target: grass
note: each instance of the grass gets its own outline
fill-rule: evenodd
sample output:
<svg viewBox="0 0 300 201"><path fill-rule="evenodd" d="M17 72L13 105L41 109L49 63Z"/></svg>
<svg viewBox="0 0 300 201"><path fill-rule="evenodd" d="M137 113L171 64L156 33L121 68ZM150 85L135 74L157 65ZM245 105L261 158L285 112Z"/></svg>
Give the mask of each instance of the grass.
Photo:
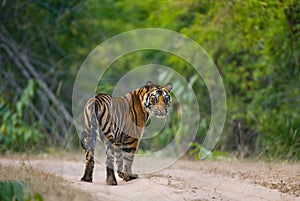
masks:
<svg viewBox="0 0 300 201"><path fill-rule="evenodd" d="M18 180L22 182L26 186L26 190L31 194L40 194L43 198L43 200L50 201L65 200L63 201L74 200L85 200L90 197L84 193L74 189L72 186L60 177L50 174L40 170L35 169L23 161L22 161L17 165L0 165L0 181L14 180Z"/></svg>

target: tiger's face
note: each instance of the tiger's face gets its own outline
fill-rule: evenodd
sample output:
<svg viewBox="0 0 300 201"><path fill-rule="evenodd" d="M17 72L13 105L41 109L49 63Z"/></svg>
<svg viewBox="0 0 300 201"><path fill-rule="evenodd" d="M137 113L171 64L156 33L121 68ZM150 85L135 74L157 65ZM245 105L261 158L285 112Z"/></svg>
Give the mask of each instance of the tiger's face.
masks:
<svg viewBox="0 0 300 201"><path fill-rule="evenodd" d="M145 95L143 100L146 111L151 115L154 115L159 118L163 118L167 115L168 111L168 107L171 103L171 97L170 92L172 88L172 84L170 83L164 86L155 85L151 82L149 80L145 86L146 87L148 91Z"/></svg>

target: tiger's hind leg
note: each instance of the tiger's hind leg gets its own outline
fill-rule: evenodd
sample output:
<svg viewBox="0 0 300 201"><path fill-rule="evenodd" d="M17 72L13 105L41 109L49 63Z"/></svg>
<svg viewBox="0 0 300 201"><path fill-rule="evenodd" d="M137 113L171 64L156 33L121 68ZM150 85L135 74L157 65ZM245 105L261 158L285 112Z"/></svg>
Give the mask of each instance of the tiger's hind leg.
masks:
<svg viewBox="0 0 300 201"><path fill-rule="evenodd" d="M108 143L107 145L106 162L106 174L107 172L106 183L108 185L117 185L117 182L114 171L114 148L112 144Z"/></svg>
<svg viewBox="0 0 300 201"><path fill-rule="evenodd" d="M81 144L84 149L85 149L86 157L86 164L84 174L82 178L81 177L81 181L90 182L92 182L93 178L94 160L94 145L95 147L97 132L96 134L97 124L95 117L96 118L93 114L94 118L92 118L92 125L91 130L90 132L84 131L82 133Z"/></svg>
<svg viewBox="0 0 300 201"><path fill-rule="evenodd" d="M82 178L81 177L81 181L92 182L93 178L92 178L94 166L94 147L96 140L91 137L86 137L85 140L86 143L85 143L81 145L85 145L86 160L86 164L84 174ZM84 133L85 131L84 130L82 135L86 134Z"/></svg>
<svg viewBox="0 0 300 201"><path fill-rule="evenodd" d="M93 178L92 176L93 176L94 163L94 159L93 154L91 151L86 151L86 165L83 177L82 176L81 181L90 182L92 182Z"/></svg>

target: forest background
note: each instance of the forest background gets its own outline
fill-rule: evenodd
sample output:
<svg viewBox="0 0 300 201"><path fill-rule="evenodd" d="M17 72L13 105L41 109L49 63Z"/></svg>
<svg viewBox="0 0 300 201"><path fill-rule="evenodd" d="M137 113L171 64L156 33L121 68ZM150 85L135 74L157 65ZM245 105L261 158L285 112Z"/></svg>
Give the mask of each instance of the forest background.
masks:
<svg viewBox="0 0 300 201"><path fill-rule="evenodd" d="M295 0L271 0L265 1L253 0L241 1L168 0L164 1L144 0L119 1L73 0L68 1L52 0L7 1L2 0L0 6L0 152L44 150L48 147L63 147L70 150L79 147L79 140L72 121L71 109L73 84L77 73L84 60L91 51L104 41L116 35L130 30L142 28L162 28L172 30L185 35L194 40L207 51L215 63L223 79L226 91L227 105L226 120L222 135L215 149L241 158L253 156L290 160L300 159L300 106L300 2ZM152 50L146 50L124 56L113 64L99 84L102 93L110 93L122 75L135 67L151 63L171 66L187 80L196 92L201 114L201 118L197 135L187 154L199 159L199 151L210 122L211 109L209 95L205 84L189 65L176 56ZM141 143L141 151L148 151L166 146L175 136L179 116L171 116L171 124L165 127L164 134L153 138L151 143ZM160 77L162 81L168 79L168 74L161 73ZM184 93L184 89L177 86L178 93ZM178 109L175 102L174 110Z"/></svg>

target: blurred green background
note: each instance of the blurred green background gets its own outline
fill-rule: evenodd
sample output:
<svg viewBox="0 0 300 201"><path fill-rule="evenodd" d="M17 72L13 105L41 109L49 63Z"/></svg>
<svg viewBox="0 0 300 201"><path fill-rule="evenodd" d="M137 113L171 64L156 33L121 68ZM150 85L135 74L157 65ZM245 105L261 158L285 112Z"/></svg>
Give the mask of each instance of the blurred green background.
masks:
<svg viewBox="0 0 300 201"><path fill-rule="evenodd" d="M79 146L78 136L72 123L71 110L73 85L76 74L87 55L102 42L120 33L139 28L153 27L169 29L186 35L201 45L213 59L224 81L227 99L227 115L225 127L220 140L215 149L215 154L229 153L230 155L242 158L252 156L265 157L291 160L300 158L300 31L300 2L296 0L271 0L265 1L253 0L241 1L168 0L164 1L144 0L119 1L75 0L66 1L58 0L33 0L29 1L17 0L1 0L0 6L0 152L32 150L43 150L47 147L65 147L69 149ZM114 63L106 73L100 84L101 92L110 93L120 77L134 67L151 63L171 66L189 82L198 96L201 118L197 136L187 155L193 158L200 157L198 152L210 122L210 102L206 85L189 65L176 56L158 51L146 50L126 55ZM179 115L170 116L172 122L165 127L164 134L152 140L151 144L141 141L141 151L147 151L165 146L173 138L178 128ZM168 75L161 72L161 80L166 80ZM175 100L172 110L180 110ZM179 85L173 90L182 90Z"/></svg>

